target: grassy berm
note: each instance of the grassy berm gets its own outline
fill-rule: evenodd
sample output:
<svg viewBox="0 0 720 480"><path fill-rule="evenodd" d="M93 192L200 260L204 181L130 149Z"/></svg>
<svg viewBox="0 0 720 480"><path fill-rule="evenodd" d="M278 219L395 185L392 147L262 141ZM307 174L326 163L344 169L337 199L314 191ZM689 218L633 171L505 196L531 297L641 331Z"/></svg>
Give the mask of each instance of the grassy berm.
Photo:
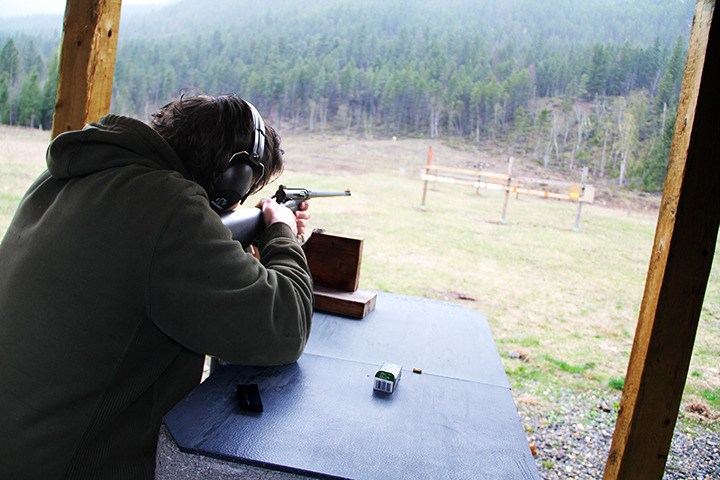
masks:
<svg viewBox="0 0 720 480"><path fill-rule="evenodd" d="M599 412L615 417L634 335L657 221L659 196L624 193L606 179L589 178L596 187L596 202L583 206L579 230L574 230L578 204L523 195L509 197L506 222L501 222L504 194L499 191L442 183L429 183L425 207L420 209L423 189L420 173L432 145L434 165L484 169L500 173L507 172L507 155L481 148L432 140L289 134L284 135L287 167L282 177L262 193L270 195L279 183L319 190L352 190L352 197L311 201L311 228L364 239L360 288L446 300L474 309L487 317L522 417L526 411L541 412L541 422L552 423L562 417L558 398L594 398L580 422L592 422ZM716 254L704 304L677 429L716 434L720 429L720 257ZM4 232L25 188L42 169L50 133L5 127L0 128L0 235ZM516 174L543 178L564 179L517 155L513 163ZM578 181L580 171L567 174L565 180ZM552 460L543 460L546 471L552 470ZM526 426L531 440L534 426ZM601 459L607 452L594 452Z"/></svg>

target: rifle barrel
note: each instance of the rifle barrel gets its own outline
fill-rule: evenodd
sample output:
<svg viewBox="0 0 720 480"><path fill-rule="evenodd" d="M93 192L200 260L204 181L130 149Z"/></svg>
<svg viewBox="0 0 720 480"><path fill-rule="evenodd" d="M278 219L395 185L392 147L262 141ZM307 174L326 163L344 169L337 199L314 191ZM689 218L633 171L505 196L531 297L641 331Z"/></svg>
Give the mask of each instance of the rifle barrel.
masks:
<svg viewBox="0 0 720 480"><path fill-rule="evenodd" d="M348 189L347 191L325 192L326 191L314 192L310 192L310 198L319 197L326 197L345 196L349 196L352 194L351 193Z"/></svg>

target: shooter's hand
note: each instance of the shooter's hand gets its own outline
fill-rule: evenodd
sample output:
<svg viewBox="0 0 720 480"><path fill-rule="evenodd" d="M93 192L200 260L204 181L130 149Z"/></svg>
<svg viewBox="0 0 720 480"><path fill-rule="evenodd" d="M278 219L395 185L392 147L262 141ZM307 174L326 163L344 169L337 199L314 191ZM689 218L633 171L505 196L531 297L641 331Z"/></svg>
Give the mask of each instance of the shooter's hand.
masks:
<svg viewBox="0 0 720 480"><path fill-rule="evenodd" d="M298 236L302 236L304 233L311 215L307 211L309 207L309 203L305 201L299 205L298 211L294 212Z"/></svg>
<svg viewBox="0 0 720 480"><path fill-rule="evenodd" d="M294 235L298 235L298 222L293 211L269 198L262 198L256 207L261 209L266 226L269 226L274 223L279 222L285 223L293 230Z"/></svg>

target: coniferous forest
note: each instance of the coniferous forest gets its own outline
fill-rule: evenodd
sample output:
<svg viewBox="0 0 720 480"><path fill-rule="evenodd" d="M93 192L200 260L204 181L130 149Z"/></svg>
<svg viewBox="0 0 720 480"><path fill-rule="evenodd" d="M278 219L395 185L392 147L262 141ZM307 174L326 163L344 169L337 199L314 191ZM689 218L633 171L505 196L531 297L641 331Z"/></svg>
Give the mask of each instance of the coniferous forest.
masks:
<svg viewBox="0 0 720 480"><path fill-rule="evenodd" d="M185 93L236 93L252 101L273 125L303 132L346 133L377 137L398 136L455 138L476 144L500 146L555 170L571 170L587 166L593 175L627 188L657 191L662 188L683 72L694 5L691 0L596 0L588 3L571 0L391 0L267 0L261 3L242 0L182 0L161 8L123 7L115 74L112 112L147 120L152 111ZM0 123L49 129L52 121L62 29L62 16L40 16L0 20Z"/></svg>

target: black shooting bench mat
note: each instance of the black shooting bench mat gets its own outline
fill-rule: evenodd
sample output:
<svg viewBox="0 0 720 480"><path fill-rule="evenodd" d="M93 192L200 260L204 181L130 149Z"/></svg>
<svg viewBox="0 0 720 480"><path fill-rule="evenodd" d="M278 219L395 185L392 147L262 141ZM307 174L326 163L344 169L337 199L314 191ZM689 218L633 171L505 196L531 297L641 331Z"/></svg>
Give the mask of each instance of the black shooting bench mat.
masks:
<svg viewBox="0 0 720 480"><path fill-rule="evenodd" d="M435 479L539 479L495 346L483 315L446 303L386 294L378 296L376 310L361 321L316 313L310 343L297 363L276 367L222 366L164 417L165 425L181 450L281 471L322 478L386 479L390 478ZM373 376L384 361L403 364L402 376L394 394L373 392ZM264 409L262 413L241 412L236 395L237 384L258 383ZM413 373L412 368L422 368L421 374Z"/></svg>
<svg viewBox="0 0 720 480"><path fill-rule="evenodd" d="M317 312L313 317L312 334L304 352L331 357L380 364L387 362L401 364L404 369L421 368L423 372L510 388L505 372L486 320L484 316L460 305L415 297L378 293L375 310L361 321Z"/></svg>

